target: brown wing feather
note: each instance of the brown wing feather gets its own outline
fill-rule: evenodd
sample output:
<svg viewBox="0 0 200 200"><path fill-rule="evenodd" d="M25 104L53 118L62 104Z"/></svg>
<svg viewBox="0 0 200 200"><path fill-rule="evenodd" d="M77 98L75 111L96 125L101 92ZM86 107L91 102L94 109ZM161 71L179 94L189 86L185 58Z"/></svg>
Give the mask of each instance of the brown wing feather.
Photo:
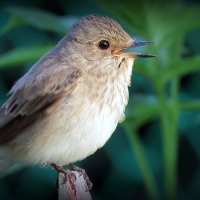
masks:
<svg viewBox="0 0 200 200"><path fill-rule="evenodd" d="M16 117L2 128L0 130L0 145L1 145L5 144L17 136L21 131L27 127L32 123L34 123L37 118L38 121L43 114L43 112L37 112L33 114L28 116L18 116Z"/></svg>
<svg viewBox="0 0 200 200"><path fill-rule="evenodd" d="M10 97L0 110L0 145L8 142L19 134L26 127L40 116L44 114L44 110L54 106L64 95L70 94L77 84L81 76L81 73L79 69L75 67L70 67L62 63L58 62L57 57L47 55L44 57L18 81L13 87L10 92L11 96Z"/></svg>
<svg viewBox="0 0 200 200"><path fill-rule="evenodd" d="M59 104L60 101L62 101L64 96L60 96L58 99L46 105L46 106L32 114L25 116L20 116L20 115L16 117L0 129L0 145L6 144L8 142L17 136L22 131L37 120L40 120L41 117L44 117L54 110Z"/></svg>

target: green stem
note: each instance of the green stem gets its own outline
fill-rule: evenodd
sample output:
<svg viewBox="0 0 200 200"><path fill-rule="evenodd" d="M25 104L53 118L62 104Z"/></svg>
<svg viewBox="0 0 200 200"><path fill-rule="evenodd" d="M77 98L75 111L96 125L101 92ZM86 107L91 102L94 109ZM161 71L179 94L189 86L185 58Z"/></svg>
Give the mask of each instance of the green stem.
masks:
<svg viewBox="0 0 200 200"><path fill-rule="evenodd" d="M131 143L131 146L134 153L138 162L140 169L144 179L145 186L149 194L150 198L150 199L154 200L159 199L158 193L155 181L146 156L144 150L144 149L137 135L136 131L132 130L128 124L129 123L124 123L124 127Z"/></svg>
<svg viewBox="0 0 200 200"><path fill-rule="evenodd" d="M164 153L165 179L165 189L166 187L165 193L166 199L170 199L171 200L176 199L176 182L177 177L176 173L177 163L177 154L178 138L177 129L179 112L178 101L178 79L174 79L171 83L170 94L171 92L171 102L169 103L167 98L165 95L164 85L160 84L158 88L157 89L159 100L161 111L161 122L163 133L163 149Z"/></svg>

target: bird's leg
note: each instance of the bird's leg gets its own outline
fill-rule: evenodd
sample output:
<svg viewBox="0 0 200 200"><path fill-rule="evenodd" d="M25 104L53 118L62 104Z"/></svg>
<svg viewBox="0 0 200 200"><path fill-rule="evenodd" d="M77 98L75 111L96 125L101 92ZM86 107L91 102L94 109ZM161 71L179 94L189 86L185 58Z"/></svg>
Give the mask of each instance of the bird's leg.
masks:
<svg viewBox="0 0 200 200"><path fill-rule="evenodd" d="M66 174L67 170L63 168L63 167L58 165L55 163L51 163L51 166L59 173L61 173Z"/></svg>
<svg viewBox="0 0 200 200"><path fill-rule="evenodd" d="M72 163L68 164L69 169L73 171L76 171L80 173L80 176L84 175L83 176L87 185L87 187L86 191L88 191L92 188L92 184L93 185L84 169L82 169Z"/></svg>
<svg viewBox="0 0 200 200"><path fill-rule="evenodd" d="M74 173L67 169L65 169L61 166L58 165L54 163L51 163L51 166L59 173L60 173L64 174L65 178L65 184L68 180L70 184L72 189L75 191L76 191L75 187L76 175Z"/></svg>

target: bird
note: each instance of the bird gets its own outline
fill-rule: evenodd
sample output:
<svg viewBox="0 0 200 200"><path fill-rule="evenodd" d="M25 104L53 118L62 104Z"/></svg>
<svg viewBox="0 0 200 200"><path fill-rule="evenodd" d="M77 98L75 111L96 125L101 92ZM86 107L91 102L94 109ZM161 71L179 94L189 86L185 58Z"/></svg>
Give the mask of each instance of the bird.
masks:
<svg viewBox="0 0 200 200"><path fill-rule="evenodd" d="M132 70L135 59L139 57L147 58L154 57L154 55L131 52L126 52L126 49L144 45L152 44L152 42L144 41L136 42L122 27L117 21L107 16L88 15L81 18L58 43L54 48L49 51L44 55L14 84L9 92L9 97L0 109L0 169L3 170L17 163L27 164L63 166L83 159L92 154L105 144L115 130L118 124L124 120L124 114L125 108L128 103L129 94L128 89L131 82Z"/></svg>

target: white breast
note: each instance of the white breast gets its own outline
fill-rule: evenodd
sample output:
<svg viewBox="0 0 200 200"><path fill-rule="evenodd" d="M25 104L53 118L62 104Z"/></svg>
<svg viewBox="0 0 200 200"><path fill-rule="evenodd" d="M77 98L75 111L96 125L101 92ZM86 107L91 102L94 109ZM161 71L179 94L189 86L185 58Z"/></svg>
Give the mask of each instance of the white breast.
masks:
<svg viewBox="0 0 200 200"><path fill-rule="evenodd" d="M20 150L19 154L23 154L24 159L34 163L40 163L44 164L54 162L62 165L82 159L95 152L98 148L102 147L114 131L119 121L123 119L124 114L124 110L128 100L128 84L129 86L133 60L131 59L126 61L126 65L127 69L125 74L119 75L118 80L112 81L106 85L107 88L104 94L105 101L100 104L98 99L91 101L92 100L86 96L82 100L78 97L72 101L62 105L58 112L54 113L51 117L40 122L30 129L23 135L33 135L32 139L32 143L29 144L28 148L24 149L25 153ZM21 143L20 139L17 140ZM37 136L35 133L37 130Z"/></svg>

